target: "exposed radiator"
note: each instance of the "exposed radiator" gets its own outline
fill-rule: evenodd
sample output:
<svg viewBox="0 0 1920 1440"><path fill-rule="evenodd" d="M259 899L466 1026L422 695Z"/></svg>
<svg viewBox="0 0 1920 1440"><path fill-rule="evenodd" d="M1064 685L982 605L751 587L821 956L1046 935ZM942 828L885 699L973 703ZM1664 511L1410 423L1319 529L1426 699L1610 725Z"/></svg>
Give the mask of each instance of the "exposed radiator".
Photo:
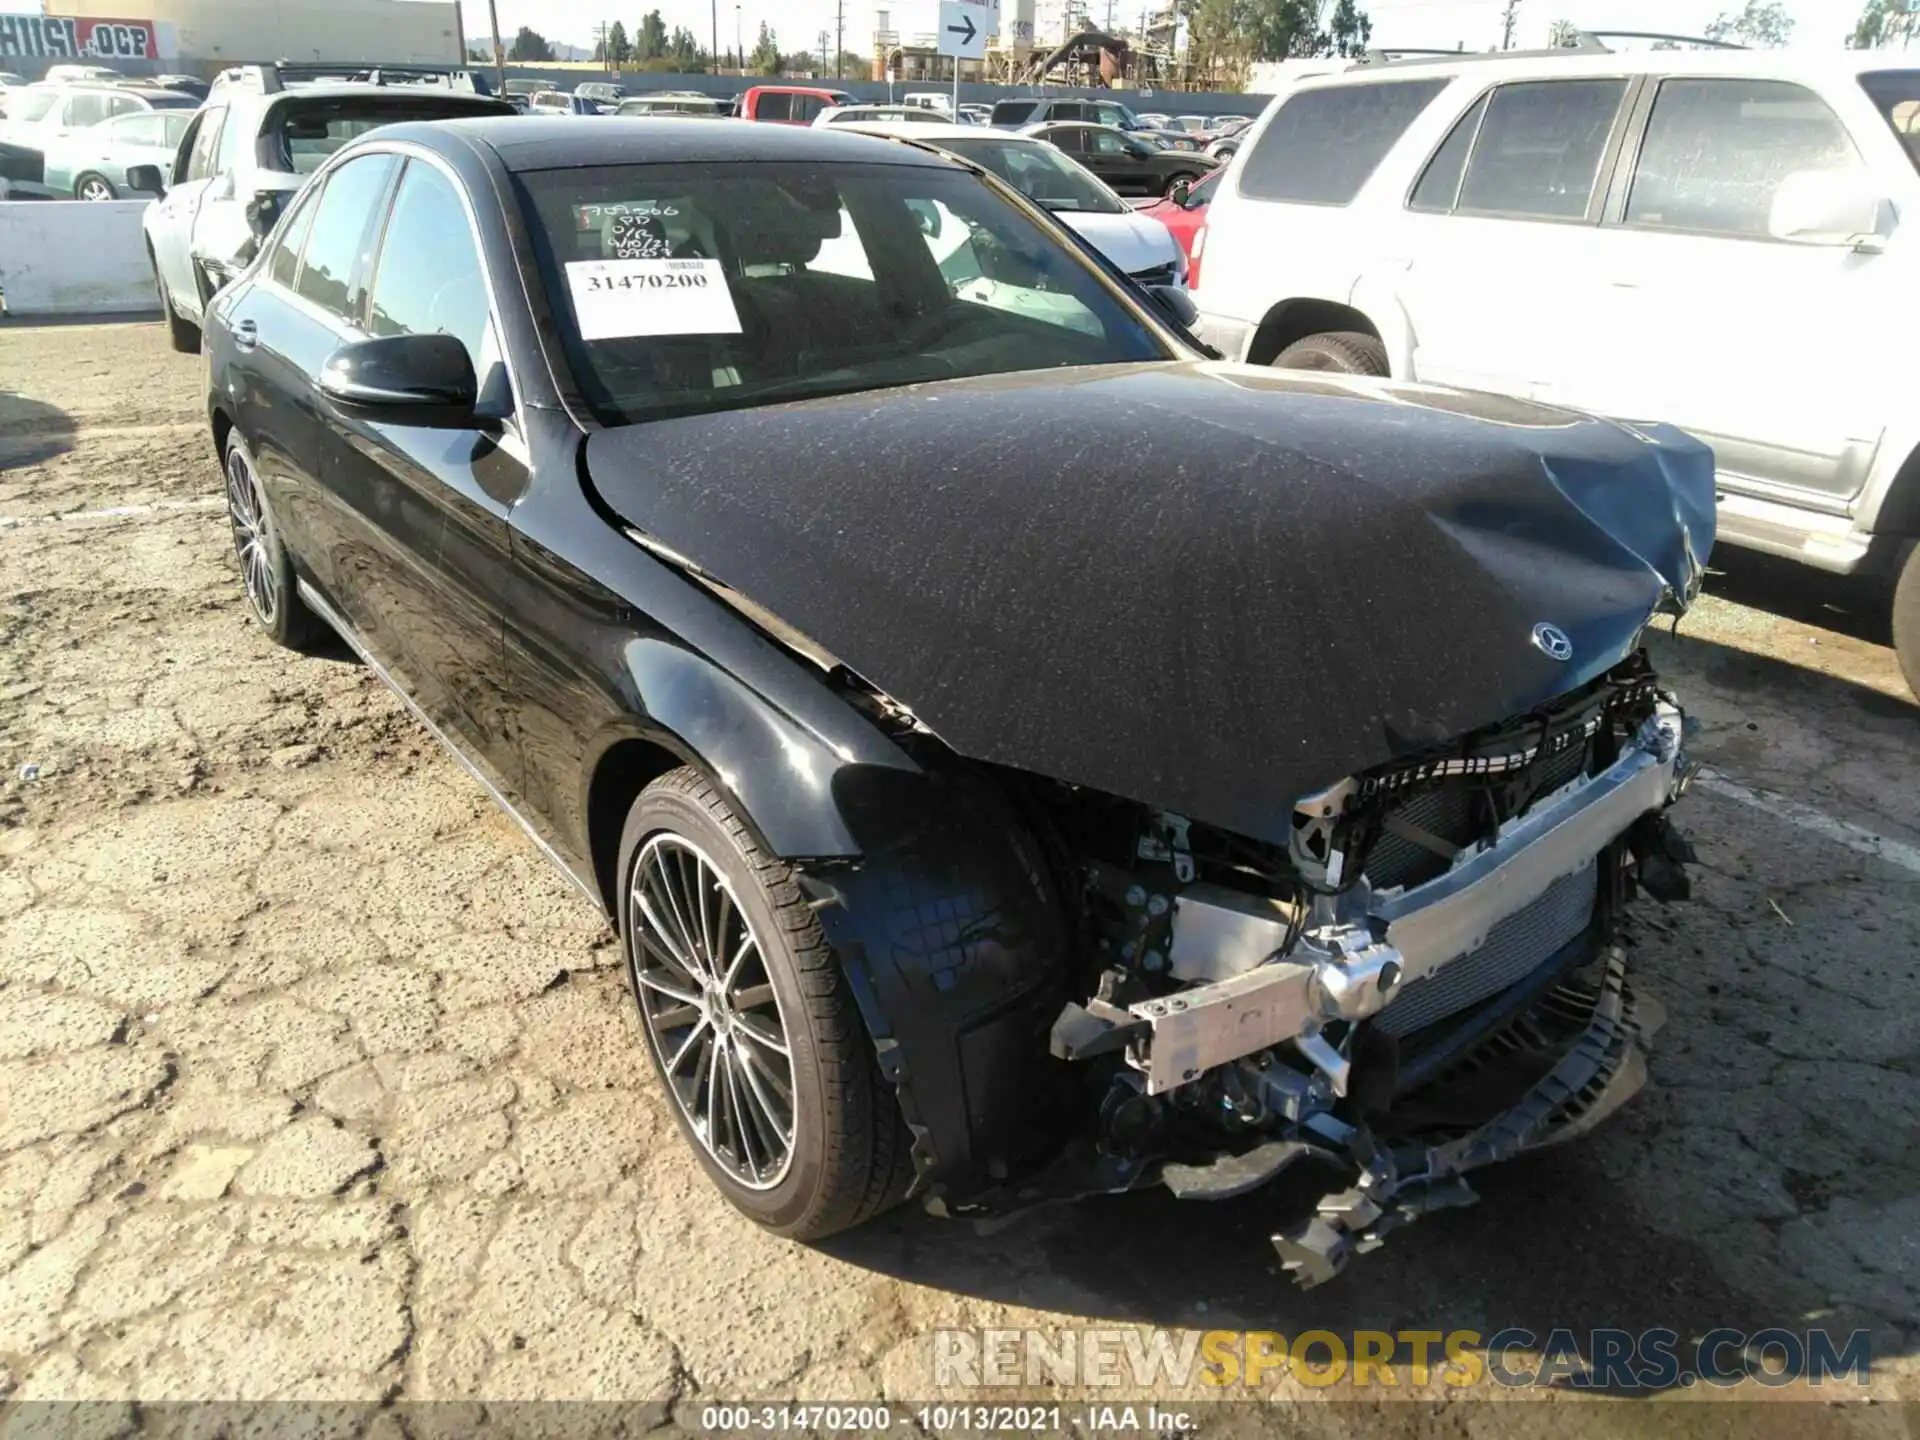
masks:
<svg viewBox="0 0 1920 1440"><path fill-rule="evenodd" d="M1591 860L1581 869L1555 882L1535 902L1495 925L1482 947L1441 967L1428 978L1411 984L1371 1022L1388 1033L1402 1036L1450 1015L1517 983L1575 937L1591 922L1597 899L1598 864Z"/></svg>

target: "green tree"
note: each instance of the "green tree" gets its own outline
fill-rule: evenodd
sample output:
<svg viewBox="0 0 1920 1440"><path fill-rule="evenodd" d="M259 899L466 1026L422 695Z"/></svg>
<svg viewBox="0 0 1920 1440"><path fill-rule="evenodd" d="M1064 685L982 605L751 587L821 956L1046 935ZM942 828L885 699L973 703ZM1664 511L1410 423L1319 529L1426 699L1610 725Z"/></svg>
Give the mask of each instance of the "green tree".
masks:
<svg viewBox="0 0 1920 1440"><path fill-rule="evenodd" d="M749 60L749 66L754 72L765 75L779 75L782 71L783 61L775 33L763 20L760 25L757 44Z"/></svg>
<svg viewBox="0 0 1920 1440"><path fill-rule="evenodd" d="M515 61L532 62L552 62L555 58L553 48L543 35L523 25L515 37L509 50L508 59Z"/></svg>
<svg viewBox="0 0 1920 1440"><path fill-rule="evenodd" d="M1570 20L1560 19L1552 22L1548 29L1546 42L1549 48L1575 48L1579 45L1580 28Z"/></svg>
<svg viewBox="0 0 1920 1440"><path fill-rule="evenodd" d="M1780 0L1747 0L1745 8L1737 14L1723 13L1706 27L1706 38L1723 41L1728 40L1758 48L1778 48L1786 45L1796 24Z"/></svg>
<svg viewBox="0 0 1920 1440"><path fill-rule="evenodd" d="M673 63L673 70L678 73L704 73L709 59L708 53L699 43L692 31L683 27L676 27L669 40L666 55Z"/></svg>
<svg viewBox="0 0 1920 1440"><path fill-rule="evenodd" d="M1916 16L1904 8L1903 0L1868 0L1849 42L1849 48L1860 50L1890 48L1896 44L1910 41L1916 29Z"/></svg>
<svg viewBox="0 0 1920 1440"><path fill-rule="evenodd" d="M621 22L615 20L610 27L606 39L607 58L617 65L624 65L633 58L633 48L625 27Z"/></svg>
<svg viewBox="0 0 1920 1440"><path fill-rule="evenodd" d="M636 32L635 50L637 59L644 62L664 57L667 51L668 34L660 11L656 8L643 17Z"/></svg>
<svg viewBox="0 0 1920 1440"><path fill-rule="evenodd" d="M1370 41L1372 29L1370 17L1352 0L1336 0L1324 37L1324 52L1345 57L1355 57L1365 54Z"/></svg>

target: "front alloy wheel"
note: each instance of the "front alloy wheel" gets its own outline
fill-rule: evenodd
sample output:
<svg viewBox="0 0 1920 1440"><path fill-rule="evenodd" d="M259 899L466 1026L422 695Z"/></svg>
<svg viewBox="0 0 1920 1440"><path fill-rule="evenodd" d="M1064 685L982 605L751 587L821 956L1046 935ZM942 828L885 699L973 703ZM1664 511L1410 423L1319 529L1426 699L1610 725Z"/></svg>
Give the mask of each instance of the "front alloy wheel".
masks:
<svg viewBox="0 0 1920 1440"><path fill-rule="evenodd" d="M616 911L628 974L650 1059L668 1091L674 1117L713 1183L736 1209L779 1235L813 1240L860 1223L901 1199L911 1179L910 1142L896 1097L880 1076L875 1052L844 973L793 868L761 850L724 795L693 768L680 768L648 784L631 805L620 840Z"/></svg>
<svg viewBox="0 0 1920 1440"><path fill-rule="evenodd" d="M76 187L76 194L78 199L89 202L106 202L116 200L118 196L111 184L101 176L91 174L84 177Z"/></svg>
<svg viewBox="0 0 1920 1440"><path fill-rule="evenodd" d="M637 939L632 975L644 1020L670 1092L698 1143L736 1182L752 1190L770 1190L786 1176L793 1157L795 1118L791 1041L761 945L724 874L696 844L665 831L648 838L634 866L628 899L630 931Z"/></svg>

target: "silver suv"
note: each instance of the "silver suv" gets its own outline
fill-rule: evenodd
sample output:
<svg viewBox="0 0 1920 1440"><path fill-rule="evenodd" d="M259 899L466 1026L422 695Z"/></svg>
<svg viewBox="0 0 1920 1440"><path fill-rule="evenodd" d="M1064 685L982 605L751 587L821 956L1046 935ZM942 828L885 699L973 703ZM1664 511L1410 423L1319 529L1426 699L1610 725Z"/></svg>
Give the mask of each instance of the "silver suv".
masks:
<svg viewBox="0 0 1920 1440"><path fill-rule="evenodd" d="M366 132L390 123L513 113L508 103L480 92L485 83L463 71L392 70L357 72L336 67L242 66L222 74L187 131L167 177L130 175L136 187L166 191L144 214L145 237L174 347L186 353L197 353L206 306L214 294L249 263L293 193L338 149Z"/></svg>

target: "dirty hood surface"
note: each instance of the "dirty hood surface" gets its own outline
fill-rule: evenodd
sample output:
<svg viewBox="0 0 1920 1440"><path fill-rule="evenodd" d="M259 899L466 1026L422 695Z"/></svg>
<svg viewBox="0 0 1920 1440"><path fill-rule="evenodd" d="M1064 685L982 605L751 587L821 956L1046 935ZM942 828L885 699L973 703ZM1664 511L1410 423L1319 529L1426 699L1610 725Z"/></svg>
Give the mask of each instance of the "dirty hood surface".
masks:
<svg viewBox="0 0 1920 1440"><path fill-rule="evenodd" d="M1247 835L1285 841L1295 798L1341 777L1517 714L1600 675L1632 651L1649 617L1692 596L1714 535L1712 458L1707 448L1667 426L1622 426L1498 396L1226 365L1176 363L1037 372L950 382L595 432L586 449L591 482L619 517L806 635L913 712L958 752L1165 807ZM1571 659L1552 660L1532 639L1543 621L1572 639Z"/></svg>

